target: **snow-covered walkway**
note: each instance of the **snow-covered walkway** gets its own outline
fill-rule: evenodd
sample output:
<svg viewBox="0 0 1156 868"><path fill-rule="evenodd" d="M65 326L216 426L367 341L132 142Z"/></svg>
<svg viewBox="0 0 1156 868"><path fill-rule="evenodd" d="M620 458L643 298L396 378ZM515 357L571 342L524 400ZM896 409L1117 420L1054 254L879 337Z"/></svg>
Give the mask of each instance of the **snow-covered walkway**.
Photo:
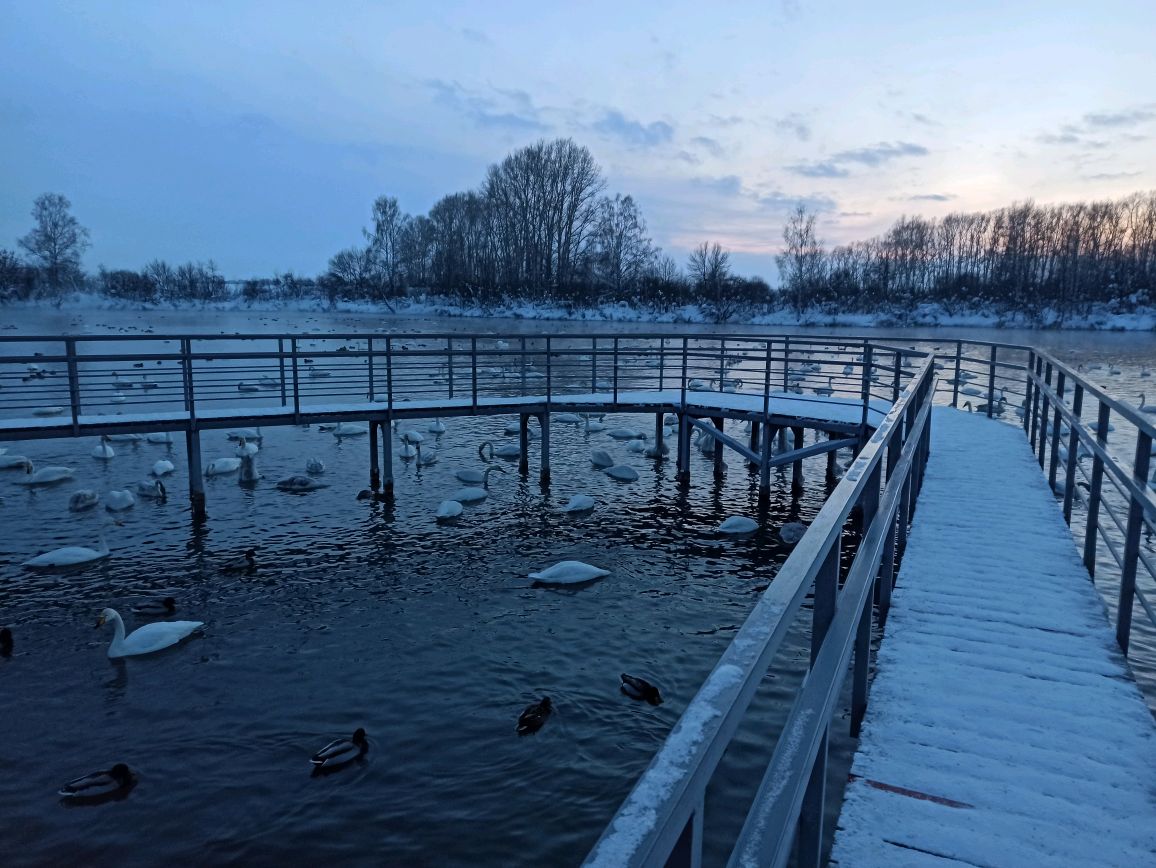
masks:
<svg viewBox="0 0 1156 868"><path fill-rule="evenodd" d="M881 648L867 716L838 825L831 863L848 868L884 866L1156 866L1156 726L1116 645L1102 602L1081 564L1072 538L1020 429L945 408L934 410L931 456Z"/></svg>

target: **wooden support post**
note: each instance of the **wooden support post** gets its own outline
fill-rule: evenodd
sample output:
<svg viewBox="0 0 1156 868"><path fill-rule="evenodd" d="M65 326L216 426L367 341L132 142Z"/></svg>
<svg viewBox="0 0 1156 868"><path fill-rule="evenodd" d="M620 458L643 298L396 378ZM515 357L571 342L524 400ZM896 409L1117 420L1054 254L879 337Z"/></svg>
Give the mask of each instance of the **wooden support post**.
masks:
<svg viewBox="0 0 1156 868"><path fill-rule="evenodd" d="M713 465L714 474L716 478L723 476L725 472L724 455L724 448L722 442L716 439L714 444ZM725 420L721 417L717 417L712 419L713 426L721 432L723 429Z"/></svg>
<svg viewBox="0 0 1156 868"><path fill-rule="evenodd" d="M829 481L833 481L836 477L836 450L832 450L827 453L826 477ZM836 439L835 434L828 432L828 439Z"/></svg>
<svg viewBox="0 0 1156 868"><path fill-rule="evenodd" d="M776 431L774 427L768 424L763 434L762 443L759 491L761 504L769 499L771 462L772 456L772 445Z"/></svg>
<svg viewBox="0 0 1156 868"><path fill-rule="evenodd" d="M189 479L189 492L193 521L198 522L205 520L207 516L200 443L198 430L194 429L186 432L186 444Z"/></svg>
<svg viewBox="0 0 1156 868"><path fill-rule="evenodd" d="M1090 577L1094 580L1096 569L1097 538L1099 523L1099 513L1102 496L1102 488L1104 473L1104 465L1099 453L1094 453L1092 474L1085 527L1085 538L1083 554L1083 561ZM1097 419L1097 439L1101 446L1106 445L1110 415L1110 405L1100 402Z"/></svg>
<svg viewBox="0 0 1156 868"><path fill-rule="evenodd" d="M677 478L680 483L689 483L690 477L690 449L691 427L686 413L681 411L678 415L679 423L677 449Z"/></svg>
<svg viewBox="0 0 1156 868"><path fill-rule="evenodd" d="M1136 581L1140 547L1140 540L1145 509L1143 503L1131 494L1126 530L1117 613L1116 635L1118 644L1125 656L1129 653L1130 632L1136 589ZM1134 477L1142 486L1148 478L1151 461L1152 439L1145 431L1140 431L1137 438L1133 468Z"/></svg>
<svg viewBox="0 0 1156 868"><path fill-rule="evenodd" d="M797 493L803 491L803 473L802 458L793 462L792 473L792 490ZM793 427L792 430L794 438L794 448L798 449L802 448L804 439L804 429L800 427Z"/></svg>
<svg viewBox="0 0 1156 868"><path fill-rule="evenodd" d="M538 416L540 425L541 442L540 447L540 484L543 489L548 489L550 482L550 413L544 412Z"/></svg>
<svg viewBox="0 0 1156 868"><path fill-rule="evenodd" d="M529 414L522 413L519 417L519 472L522 474L528 474L529 428Z"/></svg>
<svg viewBox="0 0 1156 868"><path fill-rule="evenodd" d="M393 458L392 443L393 425L392 415L388 413L384 424L385 432L382 438L382 457L383 461L382 474L382 492L385 497L392 498L394 493Z"/></svg>
<svg viewBox="0 0 1156 868"><path fill-rule="evenodd" d="M380 466L379 461L378 438L380 423L374 421L369 421L369 446L370 468L370 488L375 492L379 490L380 486Z"/></svg>
<svg viewBox="0 0 1156 868"><path fill-rule="evenodd" d="M661 459L665 451L663 413L656 413L655 418L654 454L657 459Z"/></svg>

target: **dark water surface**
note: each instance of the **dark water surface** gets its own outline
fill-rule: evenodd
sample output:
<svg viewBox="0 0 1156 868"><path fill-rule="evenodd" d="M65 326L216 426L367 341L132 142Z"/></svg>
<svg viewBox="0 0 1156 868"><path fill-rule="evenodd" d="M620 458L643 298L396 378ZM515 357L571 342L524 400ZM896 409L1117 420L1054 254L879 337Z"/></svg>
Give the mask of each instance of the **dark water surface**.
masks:
<svg viewBox="0 0 1156 868"><path fill-rule="evenodd" d="M531 445L531 476L520 478L515 462L491 479L491 496L450 526L435 523L434 508L461 486L452 471L476 466L479 441L510 442L504 418L462 419L437 439L439 463L422 469L396 460L397 498L393 507L354 499L368 480L367 438L337 439L314 428L267 428L258 466L265 478L246 488L232 475L207 480L209 522L195 530L188 511L184 446L116 443L117 457L107 463L90 458L93 438L7 444L38 463L76 467L76 480L51 488L26 491L0 470L0 622L14 627L16 652L0 662L0 836L7 864L149 865L163 862L244 864L567 865L582 859L789 552L774 533L785 520L810 520L824 500L823 458L809 462L803 497L791 499L789 469L773 472L770 512L753 538L723 538L714 529L729 514L757 515L757 481L734 456L721 483L696 451L689 489L675 484L673 462L654 463L606 436L555 423L552 433L553 484L545 493L537 482L537 442ZM707 800L708 863L725 858L724 839L738 829L806 664L808 636L803 620L764 684ZM101 607L117 607L133 629L132 602L168 594L178 600L177 617L206 621L205 635L158 654L114 663L105 656L112 628L92 628ZM106 491L142 479L160 456L176 463L165 504L141 500L111 528L103 508L72 515L66 505L76 487ZM54 794L63 781L119 761L138 771L139 785L123 800L92 807L65 809ZM65 545L94 545L103 527L114 555L106 562L64 576L27 573L18 564L41 552ZM1153 336L1047 333L1073 342L1059 352L1153 364ZM364 725L372 745L364 761L327 777L311 778L308 758L319 746ZM613 571L598 583L571 589L532 588L526 574L564 559L585 560ZM319 315L263 316L207 330L379 328L381 319L318 321ZM325 462L327 488L301 495L279 492L275 480L303 471L311 455ZM513 724L524 705L548 693L557 709L539 734L518 738ZM617 691L623 670L658 683L667 702L657 708L631 701ZM590 449L605 448L640 472L636 483L617 484L588 464ZM20 324L23 333L57 333L74 315L54 311ZM584 517L552 514L574 492L595 495L599 506ZM253 545L261 565L253 574L224 573L219 564ZM91 332L137 322L127 314L99 312L85 318ZM222 431L202 437L205 461L234 454ZM172 312L154 327L175 332L205 317ZM401 330L479 326L478 321L400 322ZM846 766L852 746L838 726L835 775ZM650 430L653 418L625 416L613 424ZM523 324L530 334L566 324Z"/></svg>

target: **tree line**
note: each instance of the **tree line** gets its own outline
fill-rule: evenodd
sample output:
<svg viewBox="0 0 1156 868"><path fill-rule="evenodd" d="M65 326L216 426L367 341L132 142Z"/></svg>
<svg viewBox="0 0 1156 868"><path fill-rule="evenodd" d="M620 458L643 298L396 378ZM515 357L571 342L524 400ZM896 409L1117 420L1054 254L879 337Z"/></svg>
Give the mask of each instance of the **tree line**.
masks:
<svg viewBox="0 0 1156 868"><path fill-rule="evenodd" d="M778 264L781 285L774 291L761 279L733 275L728 251L717 243L701 243L682 266L661 250L649 235L641 210L630 195L608 194L603 173L588 150L568 138L522 147L490 167L478 188L444 196L426 214L406 215L394 196L378 196L358 242L332 255L323 273L227 281L212 262L171 265L157 259L138 271L102 268L87 275L80 266L89 238L63 195L46 193L34 202L32 231L17 242L22 253L0 249L0 298L27 298L83 289L140 303L216 302L237 298L247 302L366 301L389 306L413 293L428 293L455 305L486 311L525 301L551 304L571 311L615 303L664 312L695 304L708 318L720 322L784 308L799 312L908 312L924 304L940 305L947 313L984 309L1040 317L1049 310L1061 318L1104 305L1127 309L1156 304L1156 193L1137 194L1118 200L1043 206L1028 202L995 211L951 214L943 218L901 217L880 237L827 248L817 236L818 215L801 206L786 221Z"/></svg>

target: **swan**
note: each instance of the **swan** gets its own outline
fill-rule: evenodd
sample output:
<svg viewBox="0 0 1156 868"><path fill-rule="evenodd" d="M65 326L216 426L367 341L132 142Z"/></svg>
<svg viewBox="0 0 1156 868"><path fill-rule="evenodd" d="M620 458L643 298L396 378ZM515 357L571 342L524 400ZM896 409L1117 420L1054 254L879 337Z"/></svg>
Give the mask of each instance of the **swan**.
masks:
<svg viewBox="0 0 1156 868"><path fill-rule="evenodd" d="M248 441L262 442L263 437L260 428L254 429L245 429L237 429L228 431L226 435L228 440L233 441L244 439Z"/></svg>
<svg viewBox="0 0 1156 868"><path fill-rule="evenodd" d="M135 498L130 491L122 489L123 490L114 490L107 492L104 499L106 511L121 511L134 507L136 502Z"/></svg>
<svg viewBox="0 0 1156 868"><path fill-rule="evenodd" d="M814 392L819 395L825 397L833 395L833 377L828 376L828 385L814 388Z"/></svg>
<svg viewBox="0 0 1156 868"><path fill-rule="evenodd" d="M698 438L696 442L696 446L704 456L711 457L714 455L716 447L716 440L712 435L708 434L701 428L697 430Z"/></svg>
<svg viewBox="0 0 1156 868"><path fill-rule="evenodd" d="M552 416L553 420L560 423L573 424L581 424L583 420L581 416L573 413L565 413L557 413Z"/></svg>
<svg viewBox="0 0 1156 868"><path fill-rule="evenodd" d="M65 408L62 406L45 406L33 409L33 414L36 416L45 417L63 415Z"/></svg>
<svg viewBox="0 0 1156 868"><path fill-rule="evenodd" d="M176 609L175 600L172 596L161 599L152 599L132 606L132 613L143 616L167 617L173 615Z"/></svg>
<svg viewBox="0 0 1156 868"><path fill-rule="evenodd" d="M1142 412L1152 414L1156 414L1156 405L1146 403L1146 395L1142 392L1140 395L1140 401L1138 409Z"/></svg>
<svg viewBox="0 0 1156 868"><path fill-rule="evenodd" d="M647 447L644 440L634 439L629 441L627 448L627 451L634 453L642 453L646 451Z"/></svg>
<svg viewBox="0 0 1156 868"><path fill-rule="evenodd" d="M610 571L579 561L566 560L558 563L544 570L529 573L528 577L544 584L575 584L588 582L609 575Z"/></svg>
<svg viewBox="0 0 1156 868"><path fill-rule="evenodd" d="M474 485L483 483L484 477L483 472L479 470L471 468L463 468L455 471L455 477L461 482Z"/></svg>
<svg viewBox="0 0 1156 868"><path fill-rule="evenodd" d="M314 457L306 460L306 473L314 475L325 473L325 465L319 458Z"/></svg>
<svg viewBox="0 0 1156 868"><path fill-rule="evenodd" d="M176 644L205 625L201 621L170 621L154 622L140 627L126 636L123 620L116 610L106 607L100 614L97 624L98 628L108 622L113 622L115 630L114 636L107 653L110 658L141 655L155 652Z"/></svg>
<svg viewBox="0 0 1156 868"><path fill-rule="evenodd" d="M30 467L32 463L28 457L19 455L0 455L0 469L26 469Z"/></svg>
<svg viewBox="0 0 1156 868"><path fill-rule="evenodd" d="M439 418L435 418L428 426L427 429L430 433L439 434L439 435L445 433L447 429L445 424Z"/></svg>
<svg viewBox="0 0 1156 868"><path fill-rule="evenodd" d="M417 453L417 464L420 466L430 466L436 463L438 459L438 452L434 449L429 449L423 452L420 444L416 445Z"/></svg>
<svg viewBox="0 0 1156 868"><path fill-rule="evenodd" d="M668 445L664 442L660 444L656 444L652 446L648 446L641 450L646 458L656 459L668 455L670 450ZM670 436L670 434L664 432L664 436Z"/></svg>
<svg viewBox="0 0 1156 868"><path fill-rule="evenodd" d="M436 511L435 515L438 520L447 520L455 518L461 515L463 511L463 507L461 502L454 500L444 500L439 505Z"/></svg>
<svg viewBox="0 0 1156 868"><path fill-rule="evenodd" d="M500 467L489 467L483 472L482 487L467 487L460 489L450 498L463 504L484 501L488 496L488 483L489 475L494 472L504 473L505 471Z"/></svg>
<svg viewBox="0 0 1156 868"><path fill-rule="evenodd" d="M260 447L258 443L249 441L244 436L238 439L238 444L234 453L237 457L254 456L260 451Z"/></svg>
<svg viewBox="0 0 1156 868"><path fill-rule="evenodd" d="M92 457L103 460L108 460L114 458L116 453L105 435L102 435L99 443L95 446L91 452Z"/></svg>
<svg viewBox="0 0 1156 868"><path fill-rule="evenodd" d="M267 375L262 375L258 381L258 387L265 389L276 389L281 385L281 381L277 378Z"/></svg>
<svg viewBox="0 0 1156 868"><path fill-rule="evenodd" d="M596 501L594 497L584 494L574 494L565 505L554 510L557 513L574 513L590 511L594 509L596 505Z"/></svg>
<svg viewBox="0 0 1156 868"><path fill-rule="evenodd" d="M206 476L213 476L230 474L239 470L241 465L241 459L237 457L225 457L212 460L206 467L204 471Z"/></svg>
<svg viewBox="0 0 1156 868"><path fill-rule="evenodd" d="M108 440L111 442L120 442L137 443L144 439L141 434L131 433L123 434L112 434L106 435Z"/></svg>
<svg viewBox="0 0 1156 868"><path fill-rule="evenodd" d="M60 466L48 466L35 471L32 461L26 461L26 479L17 480L18 484L29 486L51 485L72 478L74 473L72 468Z"/></svg>
<svg viewBox="0 0 1156 868"><path fill-rule="evenodd" d="M613 429L607 432L611 438L619 440L631 440L638 439L643 440L647 439L647 435L635 429Z"/></svg>
<svg viewBox="0 0 1156 868"><path fill-rule="evenodd" d="M604 469L614 466L615 462L613 458L604 450L592 450L590 458L593 466L600 469Z"/></svg>
<svg viewBox="0 0 1156 868"><path fill-rule="evenodd" d="M538 701L529 705L520 714L516 727L516 732L520 735L525 735L535 733L543 726L552 710L551 699L547 696Z"/></svg>
<svg viewBox="0 0 1156 868"><path fill-rule="evenodd" d="M417 447L408 443L404 443L402 447L398 452L398 456L403 459L411 459L416 457L418 453Z"/></svg>
<svg viewBox="0 0 1156 868"><path fill-rule="evenodd" d="M679 422L678 417L674 414L667 414L663 417L662 424L666 427L674 428L678 426Z"/></svg>
<svg viewBox="0 0 1156 868"><path fill-rule="evenodd" d="M521 451L520 447L512 444L505 444L496 448L488 441L482 446L489 446L489 450L490 458L497 457L507 459L515 459L521 457Z"/></svg>
<svg viewBox="0 0 1156 868"><path fill-rule="evenodd" d="M360 436L368 434L368 427L364 425L353 423L340 422L332 430L333 435L338 438L352 436Z"/></svg>
<svg viewBox="0 0 1156 868"><path fill-rule="evenodd" d="M587 416L584 425L584 433L596 433L604 431L606 429L606 425L600 421L601 417L592 420L589 416Z"/></svg>
<svg viewBox="0 0 1156 868"><path fill-rule="evenodd" d="M276 487L282 491L297 492L305 492L328 487L327 485L311 478L307 476L303 476L295 475L281 480L276 483Z"/></svg>
<svg viewBox="0 0 1156 868"><path fill-rule="evenodd" d="M748 517L742 516L730 516L721 523L718 528L719 532L727 534L744 534L751 533L757 530L759 526L758 522Z"/></svg>
<svg viewBox="0 0 1156 868"><path fill-rule="evenodd" d="M779 531L779 535L782 540L789 545L793 545L798 543L802 539L806 532L807 526L800 522L788 522L780 527Z"/></svg>
<svg viewBox="0 0 1156 868"><path fill-rule="evenodd" d="M623 672L620 676L621 682L621 692L632 698L645 701L654 706L662 704L662 700L659 690L645 679L627 674Z"/></svg>
<svg viewBox="0 0 1156 868"><path fill-rule="evenodd" d="M74 492L69 499L69 510L73 512L80 512L96 506L99 501L99 496L95 491L88 489L81 489Z"/></svg>
<svg viewBox="0 0 1156 868"><path fill-rule="evenodd" d="M102 534L100 538L100 549L75 546L63 547L37 556L25 562L23 566L33 569L49 569L82 565L102 560L110 556L110 550Z"/></svg>
<svg viewBox="0 0 1156 868"><path fill-rule="evenodd" d="M341 767L364 755L368 749L368 745L365 730L359 727L350 738L342 738L333 740L311 757L311 762L317 771Z"/></svg>
<svg viewBox="0 0 1156 868"><path fill-rule="evenodd" d="M260 386L242 381L243 382L238 383L236 388L239 392L246 393L252 393L260 391Z"/></svg>
<svg viewBox="0 0 1156 868"><path fill-rule="evenodd" d="M108 770L95 772L75 779L63 785L58 792L62 798L77 802L101 800L128 792L135 785L135 778L127 765L123 763L117 763Z"/></svg>
<svg viewBox="0 0 1156 868"><path fill-rule="evenodd" d="M147 442L154 444L169 444L173 443L173 438L169 432L154 432L146 435Z"/></svg>
<svg viewBox="0 0 1156 868"><path fill-rule="evenodd" d="M175 472L175 466L172 461L165 459L160 459L155 462L151 471L152 475L156 477L161 477Z"/></svg>
<svg viewBox="0 0 1156 868"><path fill-rule="evenodd" d="M257 456L256 453L247 453L241 457L241 464L239 476L239 481L244 482L255 482L261 478L257 468L256 460Z"/></svg>
<svg viewBox="0 0 1156 868"><path fill-rule="evenodd" d="M1151 373L1147 366L1142 366L1138 376L1145 378L1150 377Z"/></svg>
<svg viewBox="0 0 1156 868"><path fill-rule="evenodd" d="M136 483L135 488L135 494L140 497L162 501L167 498L167 492L163 483L158 479L151 480L143 480Z"/></svg>
<svg viewBox="0 0 1156 868"><path fill-rule="evenodd" d="M693 391L705 391L709 390L709 383L705 382L700 379L692 378L687 383L687 389Z"/></svg>
<svg viewBox="0 0 1156 868"><path fill-rule="evenodd" d="M605 469L605 473L612 478L619 481L626 482L636 481L639 477L638 473L631 467L627 465L616 465Z"/></svg>

